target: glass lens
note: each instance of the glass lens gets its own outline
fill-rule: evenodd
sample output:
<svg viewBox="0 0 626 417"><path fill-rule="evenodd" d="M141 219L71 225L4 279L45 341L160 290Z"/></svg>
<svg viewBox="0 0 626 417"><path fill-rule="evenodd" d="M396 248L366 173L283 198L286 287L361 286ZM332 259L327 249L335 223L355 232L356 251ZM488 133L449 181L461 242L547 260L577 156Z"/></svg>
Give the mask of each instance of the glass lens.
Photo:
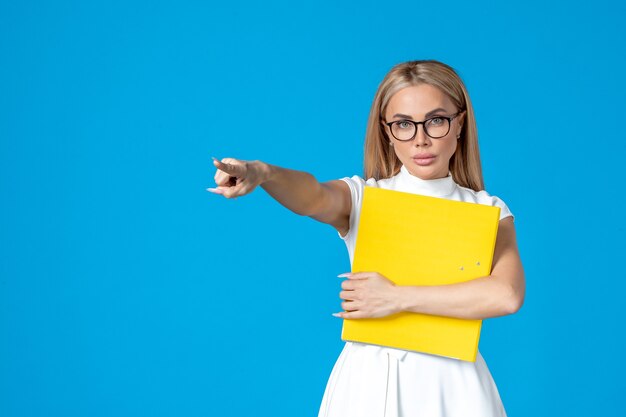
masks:
<svg viewBox="0 0 626 417"><path fill-rule="evenodd" d="M439 138L444 136L448 133L449 129L449 120L441 117L435 117L430 119L426 122L424 126L426 131L428 135L434 138Z"/></svg>
<svg viewBox="0 0 626 417"><path fill-rule="evenodd" d="M399 140L410 140L415 134L415 126L412 122L404 121L398 121L393 123L391 127L392 129L392 134Z"/></svg>

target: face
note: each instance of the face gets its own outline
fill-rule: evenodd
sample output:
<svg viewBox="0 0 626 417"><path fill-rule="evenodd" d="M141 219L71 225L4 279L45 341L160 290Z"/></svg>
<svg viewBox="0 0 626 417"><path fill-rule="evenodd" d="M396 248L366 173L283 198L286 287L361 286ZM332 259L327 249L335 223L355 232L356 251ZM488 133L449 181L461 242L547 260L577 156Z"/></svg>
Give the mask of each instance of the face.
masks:
<svg viewBox="0 0 626 417"><path fill-rule="evenodd" d="M411 174L425 180L447 177L449 170L449 162L457 147L457 136L460 135L465 111L453 119L450 124L450 131L443 137L435 139L426 135L423 129L424 125L418 125L415 137L411 140L406 142L397 140L392 134L389 126L382 124L398 158ZM404 88L395 93L391 98L386 109L385 118L381 123L403 120L421 121L436 116L451 116L459 111L446 94L436 87L426 84L421 84Z"/></svg>

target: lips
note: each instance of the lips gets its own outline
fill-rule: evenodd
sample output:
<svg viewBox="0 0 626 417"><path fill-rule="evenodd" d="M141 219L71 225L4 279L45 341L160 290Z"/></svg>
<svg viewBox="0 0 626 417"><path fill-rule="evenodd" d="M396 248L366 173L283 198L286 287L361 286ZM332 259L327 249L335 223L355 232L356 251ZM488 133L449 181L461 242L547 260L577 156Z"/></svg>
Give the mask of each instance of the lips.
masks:
<svg viewBox="0 0 626 417"><path fill-rule="evenodd" d="M412 157L412 158L415 164L421 166L427 166L432 164L435 162L433 162L436 156L432 154L419 154Z"/></svg>

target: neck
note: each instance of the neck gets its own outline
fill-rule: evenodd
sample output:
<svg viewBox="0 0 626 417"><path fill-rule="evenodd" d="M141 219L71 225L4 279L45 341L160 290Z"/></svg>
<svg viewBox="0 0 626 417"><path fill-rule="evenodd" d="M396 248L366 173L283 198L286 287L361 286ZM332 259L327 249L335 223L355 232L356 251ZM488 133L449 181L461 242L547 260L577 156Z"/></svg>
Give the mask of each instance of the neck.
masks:
<svg viewBox="0 0 626 417"><path fill-rule="evenodd" d="M433 179L422 179L410 173L406 167L402 164L400 172L397 175L400 187L403 190L414 193L431 196L440 197L446 196L452 193L456 187L456 184L452 178L450 170L447 176Z"/></svg>

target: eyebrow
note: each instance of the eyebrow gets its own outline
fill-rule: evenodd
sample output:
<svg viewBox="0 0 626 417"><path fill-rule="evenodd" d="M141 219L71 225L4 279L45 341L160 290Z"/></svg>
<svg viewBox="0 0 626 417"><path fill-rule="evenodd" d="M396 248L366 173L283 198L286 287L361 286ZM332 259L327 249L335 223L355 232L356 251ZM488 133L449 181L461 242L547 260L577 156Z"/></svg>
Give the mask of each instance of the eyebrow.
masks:
<svg viewBox="0 0 626 417"><path fill-rule="evenodd" d="M432 115L440 111L447 112L447 110L442 108L439 108L432 110L425 114L426 119L427 118ZM396 118L397 117L401 118L410 119L412 120L412 116L404 114L396 114L392 117Z"/></svg>

